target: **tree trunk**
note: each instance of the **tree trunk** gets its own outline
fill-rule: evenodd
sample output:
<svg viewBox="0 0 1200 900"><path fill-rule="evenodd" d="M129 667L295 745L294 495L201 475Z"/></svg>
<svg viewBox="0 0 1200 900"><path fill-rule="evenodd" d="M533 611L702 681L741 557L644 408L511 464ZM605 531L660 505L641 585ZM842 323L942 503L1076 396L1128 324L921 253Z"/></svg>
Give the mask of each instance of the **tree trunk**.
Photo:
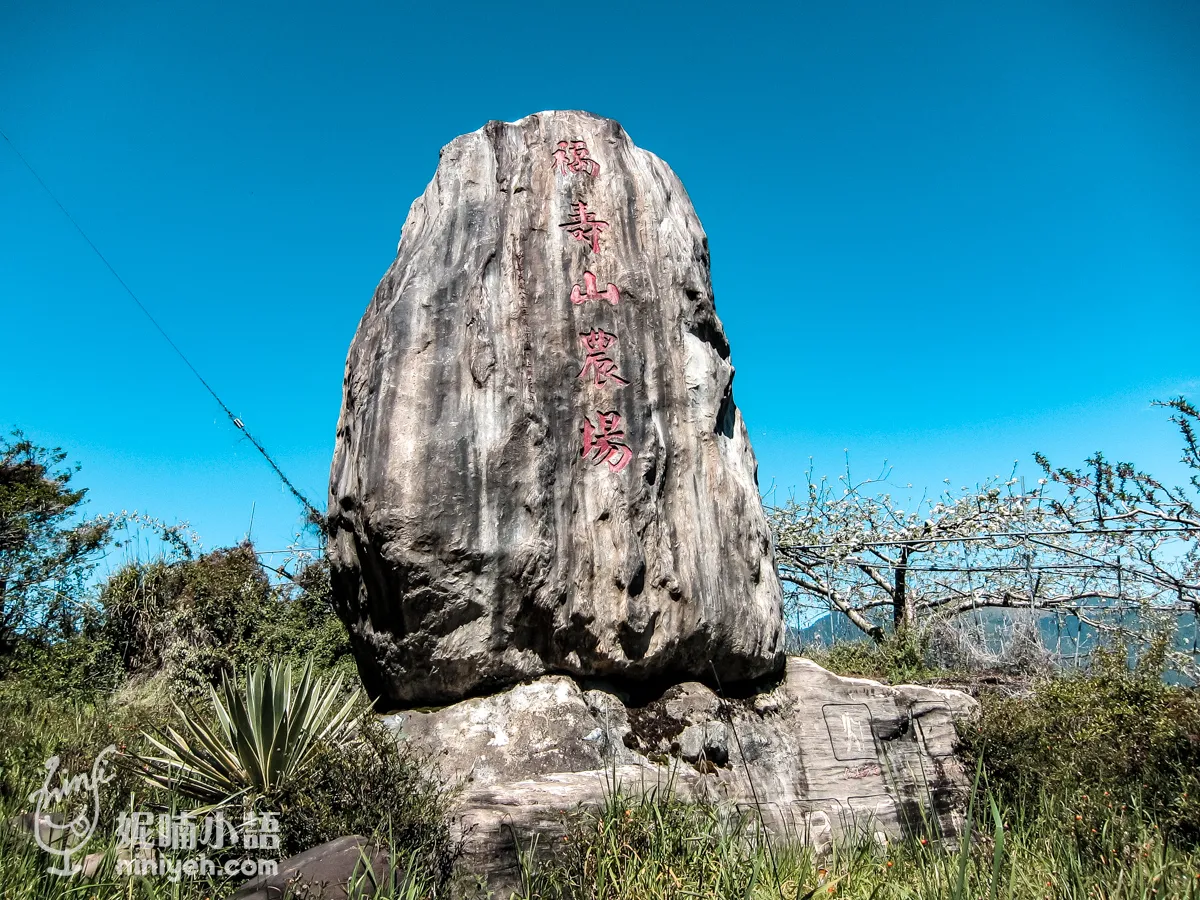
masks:
<svg viewBox="0 0 1200 900"><path fill-rule="evenodd" d="M907 629L915 623L915 611L908 596L906 588L907 566L910 550L909 546L903 546L901 550L900 559L895 569L894 578L893 606L894 612L894 628L897 633Z"/></svg>

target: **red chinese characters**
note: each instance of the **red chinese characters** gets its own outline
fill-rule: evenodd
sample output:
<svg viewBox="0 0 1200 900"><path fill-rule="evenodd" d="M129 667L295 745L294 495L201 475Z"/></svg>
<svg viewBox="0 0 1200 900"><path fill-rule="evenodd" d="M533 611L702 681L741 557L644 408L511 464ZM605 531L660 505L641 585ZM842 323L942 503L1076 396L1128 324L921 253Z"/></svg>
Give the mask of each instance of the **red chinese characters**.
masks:
<svg viewBox="0 0 1200 900"><path fill-rule="evenodd" d="M560 227L565 228L574 240L581 241L590 241L591 248L593 253L599 253L599 246L600 232L609 227L607 222L598 221L594 213L589 213L585 202L579 201L573 205L572 215L575 217L570 222L560 224Z"/></svg>
<svg viewBox="0 0 1200 900"><path fill-rule="evenodd" d="M606 386L610 381L615 382L618 387L624 386L630 383L616 372L617 363L606 354L609 348L617 343L616 336L599 329L594 329L590 332L580 334L580 342L586 353L585 362L577 377L584 380L591 373L594 385L598 387Z"/></svg>
<svg viewBox="0 0 1200 900"><path fill-rule="evenodd" d="M604 291L599 291L597 278L593 273L585 271L583 275L583 289L578 284L574 284L570 296L571 304L580 305L591 300L606 300L614 306L618 304L621 295L615 284L609 283Z"/></svg>
<svg viewBox="0 0 1200 900"><path fill-rule="evenodd" d="M597 414L598 423L594 426L589 419L585 419L582 430L583 446L582 457L591 459L595 466L607 463L612 472L617 473L623 470L632 459L633 453L622 440L625 436L621 423L621 416L616 412L601 412Z"/></svg>
<svg viewBox="0 0 1200 900"><path fill-rule="evenodd" d="M598 162L590 158L586 144L582 141L559 141L553 155L553 168L560 174L584 172L592 177L600 175L600 166Z"/></svg>
<svg viewBox="0 0 1200 900"><path fill-rule="evenodd" d="M627 443L621 415L617 410L591 407L596 410L591 416L585 415L581 428L583 446L580 456L597 467L606 465L611 473L621 473L632 461L634 453ZM586 355L576 378L585 382L589 395L596 389L610 391L627 386L629 382L619 372L613 349L618 343L617 336L597 327L579 334L580 344ZM599 254L601 232L609 227L609 223L599 220L596 213L589 212L586 202L576 200L571 206L571 221L560 224L570 239L588 243L593 254ZM559 174L583 173L591 177L599 176L602 167L590 156L584 141L558 141L553 153L553 169ZM580 306L591 301L606 301L613 306L619 305L620 291L611 281L602 290L596 275L589 270L582 274L582 284L573 284L570 296L571 304Z"/></svg>

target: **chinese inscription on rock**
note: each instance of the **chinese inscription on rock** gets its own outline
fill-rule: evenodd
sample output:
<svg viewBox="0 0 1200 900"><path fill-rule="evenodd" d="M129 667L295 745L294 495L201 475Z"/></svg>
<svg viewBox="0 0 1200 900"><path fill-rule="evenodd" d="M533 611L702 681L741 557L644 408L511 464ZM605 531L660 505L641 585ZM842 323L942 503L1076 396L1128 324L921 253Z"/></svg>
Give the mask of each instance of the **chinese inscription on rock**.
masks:
<svg viewBox="0 0 1200 900"><path fill-rule="evenodd" d="M609 283L604 291L599 291L597 277L592 273L586 270L583 274L583 289L578 284L574 284L570 296L571 304L580 305L591 300L607 300L612 306L619 303L620 293L615 284Z"/></svg>
<svg viewBox="0 0 1200 900"><path fill-rule="evenodd" d="M624 432L621 426L621 416L616 412L598 412L597 417L597 424L593 425L590 419L585 419L583 426L583 458L591 458L596 465L607 463L612 472L619 472L627 466L633 455L629 447L623 442Z"/></svg>
<svg viewBox="0 0 1200 900"><path fill-rule="evenodd" d="M559 174L566 175L572 172L584 172L593 177L600 175L600 167L597 161L590 158L585 142L581 141L559 141L553 155L554 162L553 167Z"/></svg>
<svg viewBox="0 0 1200 900"><path fill-rule="evenodd" d="M584 417L581 429L582 443L581 457L596 466L607 465L611 473L618 473L627 467L634 455L627 443L621 413L601 408ZM618 364L613 352L618 345L618 336L598 328L579 334L585 357L577 378L597 389L618 389L630 383L618 371ZM559 141L552 154L554 170L561 175L583 172L592 177L600 175L601 165L591 158L583 140ZM599 219L582 200L572 203L571 221L560 225L573 240L589 243L592 254L600 255L600 233L610 225ZM619 288L610 282L602 291L595 273L586 270L582 275L582 285L574 283L569 301L576 307L592 301L606 301L614 307L620 302Z"/></svg>
<svg viewBox="0 0 1200 900"><path fill-rule="evenodd" d="M560 227L565 228L572 238L578 241L589 241L592 252L598 254L600 249L599 243L601 230L608 228L607 222L597 220L596 214L588 212L588 207L584 202L578 201L573 205L572 214L572 221L560 224Z"/></svg>
<svg viewBox="0 0 1200 900"><path fill-rule="evenodd" d="M604 354L617 342L616 336L599 329L593 329L591 332L580 334L580 342L587 354L583 368L577 377L584 380L590 371L593 375L593 384L598 387L604 386L611 380L619 386L627 385L628 381L616 374L616 361Z"/></svg>

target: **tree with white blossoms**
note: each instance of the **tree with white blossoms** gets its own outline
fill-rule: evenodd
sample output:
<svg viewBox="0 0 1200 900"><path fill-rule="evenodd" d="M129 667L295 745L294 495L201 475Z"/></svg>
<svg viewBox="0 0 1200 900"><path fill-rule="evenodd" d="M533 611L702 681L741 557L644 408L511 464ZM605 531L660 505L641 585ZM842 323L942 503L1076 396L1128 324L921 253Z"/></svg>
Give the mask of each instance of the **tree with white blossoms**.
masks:
<svg viewBox="0 0 1200 900"><path fill-rule="evenodd" d="M1183 440L1182 464L1190 471L1189 486L1171 486L1127 462L1110 462L1097 452L1079 469L1055 468L1042 453L1034 457L1061 495L1049 501L1055 514L1074 527L1102 537L1111 554L1117 554L1120 571L1133 586L1136 597L1161 603L1172 600L1176 608L1200 614L1200 411L1182 396L1168 401L1155 401L1154 405L1172 410L1170 420L1176 425Z"/></svg>
<svg viewBox="0 0 1200 900"><path fill-rule="evenodd" d="M1030 488L1015 473L954 492L948 487L938 496L904 504L893 498L887 467L877 476L856 481L849 466L834 482L814 478L810 467L805 492L767 510L775 533L781 578L787 583L793 611L818 605L840 613L877 642L883 642L889 624L897 632L985 607L1064 612L1101 630L1121 630L1111 614L1126 609L1200 608L1200 515L1191 493L1200 494L1200 456L1197 445L1197 410L1181 398L1168 402L1185 442L1183 462L1193 470L1191 489L1170 488L1127 463L1111 464L1098 452L1080 470L1054 468L1042 454L1035 457L1044 474Z"/></svg>

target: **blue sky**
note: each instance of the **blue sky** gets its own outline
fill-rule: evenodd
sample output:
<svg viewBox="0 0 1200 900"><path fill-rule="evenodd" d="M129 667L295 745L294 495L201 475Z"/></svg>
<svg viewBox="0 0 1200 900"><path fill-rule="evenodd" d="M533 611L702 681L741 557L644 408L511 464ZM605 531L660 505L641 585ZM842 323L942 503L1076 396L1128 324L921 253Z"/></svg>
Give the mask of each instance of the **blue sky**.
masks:
<svg viewBox="0 0 1200 900"><path fill-rule="evenodd" d="M838 473L845 448L860 473L890 459L897 482L971 484L1041 450L1072 464L1097 448L1173 475L1179 443L1153 398L1200 390L1200 4L1185 2L824 3L344 3L340 4L0 2L0 124L198 368L305 491L323 506L346 350L375 285L389 264L409 205L432 176L442 144L487 122L554 108L582 108L620 120L636 142L667 160L684 181L710 238L717 306L733 345L736 397L751 430L763 487L800 485L811 455L819 473ZM298 508L16 159L0 141L0 427L18 426L81 461L94 512L129 509L191 522L210 547L240 539L251 519L259 546L284 546L299 520Z"/></svg>

